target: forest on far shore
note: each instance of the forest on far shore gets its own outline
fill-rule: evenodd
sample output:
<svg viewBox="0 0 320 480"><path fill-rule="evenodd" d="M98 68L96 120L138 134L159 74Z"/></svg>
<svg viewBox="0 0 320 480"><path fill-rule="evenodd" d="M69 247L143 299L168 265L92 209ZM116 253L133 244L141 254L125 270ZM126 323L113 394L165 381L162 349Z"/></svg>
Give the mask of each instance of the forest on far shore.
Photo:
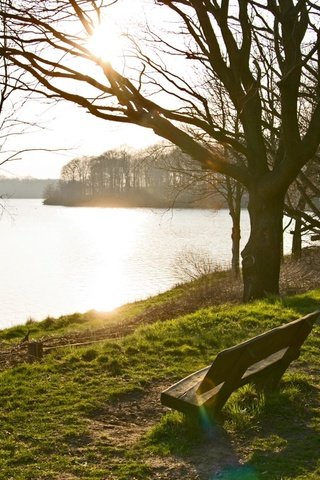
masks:
<svg viewBox="0 0 320 480"><path fill-rule="evenodd" d="M204 171L188 156L176 148L166 148L162 146L155 146L144 150L134 151L124 147L119 149L107 151L98 156L75 158L68 163L62 168L60 182L46 187L44 204L53 205L80 206L84 205L118 207L138 207L169 208L173 206L180 208L225 208L226 203L217 186L217 175Z"/></svg>
<svg viewBox="0 0 320 480"><path fill-rule="evenodd" d="M49 188L47 187L54 188L58 184L59 180L51 179L40 179L28 177L26 178L9 178L0 176L0 194L1 198L22 198L26 199L37 198L45 198L45 191Z"/></svg>

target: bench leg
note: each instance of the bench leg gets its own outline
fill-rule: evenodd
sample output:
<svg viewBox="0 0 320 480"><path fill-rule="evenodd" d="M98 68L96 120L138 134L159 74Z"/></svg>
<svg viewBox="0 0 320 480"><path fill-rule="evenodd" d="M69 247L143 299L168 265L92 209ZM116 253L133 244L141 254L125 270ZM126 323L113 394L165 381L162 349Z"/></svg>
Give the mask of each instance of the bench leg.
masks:
<svg viewBox="0 0 320 480"><path fill-rule="evenodd" d="M294 347L290 347L284 356L277 364L273 366L272 370L262 377L258 379L254 382L258 389L266 392L271 391L277 390L279 387L281 379L288 367L293 360L298 358L300 354L300 349Z"/></svg>

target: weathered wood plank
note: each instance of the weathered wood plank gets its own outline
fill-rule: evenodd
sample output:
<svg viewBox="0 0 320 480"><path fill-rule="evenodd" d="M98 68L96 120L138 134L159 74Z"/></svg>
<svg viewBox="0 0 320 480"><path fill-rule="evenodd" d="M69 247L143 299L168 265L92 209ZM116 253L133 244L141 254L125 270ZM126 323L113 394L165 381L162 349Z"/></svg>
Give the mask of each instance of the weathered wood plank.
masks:
<svg viewBox="0 0 320 480"><path fill-rule="evenodd" d="M253 382L263 388L276 387L292 360L298 358L301 346L312 329L313 325L320 317L320 311L317 311L282 326L275 328L233 347L226 349L218 354L212 364L192 374L171 386L161 394L161 402L165 405L186 413L198 414L201 408L210 409L214 414L220 410L234 390L247 383Z"/></svg>
<svg viewBox="0 0 320 480"><path fill-rule="evenodd" d="M225 380L225 372L233 370L241 361L246 362L245 372L253 363L256 363L287 347L293 345L297 347L303 343L310 332L314 323L319 316L319 312L315 312L284 325L275 328L242 343L230 348L226 349L218 354L204 379L200 391L205 391L206 387L210 389L212 384L218 385ZM242 354L246 351L246 355Z"/></svg>

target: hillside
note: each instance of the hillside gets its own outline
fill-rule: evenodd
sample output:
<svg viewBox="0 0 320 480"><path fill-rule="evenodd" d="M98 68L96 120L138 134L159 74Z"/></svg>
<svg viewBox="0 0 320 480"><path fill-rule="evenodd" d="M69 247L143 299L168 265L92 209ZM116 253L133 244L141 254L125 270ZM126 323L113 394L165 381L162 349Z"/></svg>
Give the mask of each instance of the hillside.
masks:
<svg viewBox="0 0 320 480"><path fill-rule="evenodd" d="M12 350L12 365L2 366L0 388L1 416L0 445L0 479L65 480L124 480L177 479L200 480L315 479L320 477L320 462L318 456L320 433L320 405L319 370L320 325L316 325L304 347L300 359L294 362L283 380L280 392L265 398L250 387L245 387L232 397L226 406L219 424L198 425L179 414L162 407L159 400L161 390L188 374L208 364L220 350L319 308L320 289L281 298L275 298L244 305L238 299L235 304L223 303L223 299L236 298L237 282L231 284L228 272L221 272L191 283L186 284L153 298L125 306L110 314L91 312L53 319L5 330L0 333L1 352ZM28 330L31 338L42 339L47 351L41 362L31 364L19 361L19 352L24 348L20 341ZM228 285L212 305L209 295L224 285ZM90 343L81 347L70 344Z"/></svg>

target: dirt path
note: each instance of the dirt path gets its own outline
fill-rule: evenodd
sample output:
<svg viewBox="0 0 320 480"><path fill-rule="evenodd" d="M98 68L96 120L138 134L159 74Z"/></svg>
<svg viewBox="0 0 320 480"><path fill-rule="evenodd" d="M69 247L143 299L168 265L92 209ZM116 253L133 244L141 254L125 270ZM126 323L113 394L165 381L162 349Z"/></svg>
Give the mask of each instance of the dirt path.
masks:
<svg viewBox="0 0 320 480"><path fill-rule="evenodd" d="M133 393L110 405L106 409L100 416L91 421L90 430L94 442L102 439L109 446L120 451L125 451L135 446L151 429L160 419L163 414L169 410L160 404L160 394L165 385L156 385L155 387L147 389L143 392ZM149 479L174 480L210 480L222 478L222 471L238 468L240 465L226 432L219 426L212 426L208 431L204 441L187 456L171 455L162 456L153 453L143 460L152 468L152 475ZM125 458L117 458L117 462L121 461L126 462Z"/></svg>

